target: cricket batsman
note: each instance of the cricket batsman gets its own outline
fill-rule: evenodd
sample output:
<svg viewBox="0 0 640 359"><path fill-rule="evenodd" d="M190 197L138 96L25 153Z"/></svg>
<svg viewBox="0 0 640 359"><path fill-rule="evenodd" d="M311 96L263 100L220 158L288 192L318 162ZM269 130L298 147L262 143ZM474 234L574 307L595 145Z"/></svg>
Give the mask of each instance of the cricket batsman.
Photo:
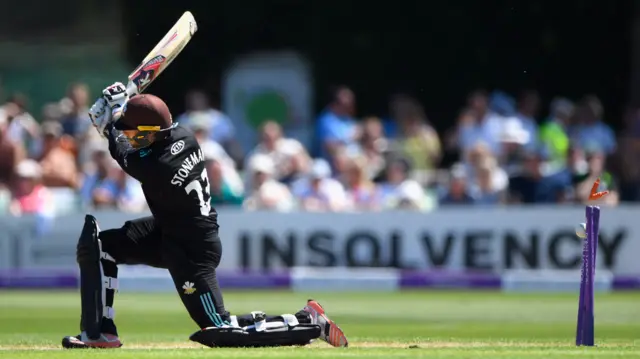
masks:
<svg viewBox="0 0 640 359"><path fill-rule="evenodd" d="M327 317L323 308L315 300L309 300L303 309L294 314L271 316L259 311L244 315L232 315L226 310L216 276L216 269L221 260L222 248L218 232L217 213L210 205L210 189L202 151L192 133L174 122L167 106L159 97L148 94L129 96L123 83L116 83L106 88L89 111L90 118L100 134L108 139L110 153L126 173L140 182L152 215L125 222L122 227L100 231L95 217L87 214L77 245L77 261L80 269L81 319L80 335L63 337L62 345L66 348L117 348L122 346L115 323L114 296L117 290L118 264L141 264L168 269L180 297L190 316L201 329L190 336L190 340L212 347L252 347L306 345L318 338L336 347L346 347L348 343L343 331Z"/></svg>

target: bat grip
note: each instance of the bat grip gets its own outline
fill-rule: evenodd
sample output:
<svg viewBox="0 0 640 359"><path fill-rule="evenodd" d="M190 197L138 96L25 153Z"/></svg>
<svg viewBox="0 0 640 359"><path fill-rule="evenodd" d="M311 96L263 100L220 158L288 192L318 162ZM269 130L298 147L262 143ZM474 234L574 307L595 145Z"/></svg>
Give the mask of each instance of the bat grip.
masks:
<svg viewBox="0 0 640 359"><path fill-rule="evenodd" d="M139 94L139 91L137 86L133 82L129 82L127 85L126 92L129 97L130 98L135 96Z"/></svg>

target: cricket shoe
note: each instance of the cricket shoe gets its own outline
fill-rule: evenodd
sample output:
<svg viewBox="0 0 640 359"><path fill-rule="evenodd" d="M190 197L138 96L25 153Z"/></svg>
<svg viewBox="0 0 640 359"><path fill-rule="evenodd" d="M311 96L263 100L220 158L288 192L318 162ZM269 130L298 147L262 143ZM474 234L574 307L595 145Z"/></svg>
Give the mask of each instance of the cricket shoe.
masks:
<svg viewBox="0 0 640 359"><path fill-rule="evenodd" d="M70 349L76 349L99 348L107 349L108 348L118 348L122 346L122 344L118 337L118 336L110 334L101 334L100 338L95 340L89 339L85 332L83 332L79 335L75 336L67 336L63 338L62 343L63 348Z"/></svg>
<svg viewBox="0 0 640 359"><path fill-rule="evenodd" d="M322 306L316 300L309 299L306 306L302 310L310 314L312 324L320 325L321 331L320 339L335 347L348 347L348 341L340 327L335 324L326 314Z"/></svg>

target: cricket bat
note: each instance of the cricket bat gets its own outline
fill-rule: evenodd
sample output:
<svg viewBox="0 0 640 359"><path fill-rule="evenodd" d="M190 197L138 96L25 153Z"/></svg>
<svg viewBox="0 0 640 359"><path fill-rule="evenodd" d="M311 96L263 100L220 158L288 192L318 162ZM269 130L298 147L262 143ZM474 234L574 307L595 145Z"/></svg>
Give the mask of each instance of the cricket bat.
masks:
<svg viewBox="0 0 640 359"><path fill-rule="evenodd" d="M193 15L187 10L169 31L141 62L139 66L128 76L127 92L130 97L142 93L170 64L180 53L185 47L191 39L197 30L197 24Z"/></svg>

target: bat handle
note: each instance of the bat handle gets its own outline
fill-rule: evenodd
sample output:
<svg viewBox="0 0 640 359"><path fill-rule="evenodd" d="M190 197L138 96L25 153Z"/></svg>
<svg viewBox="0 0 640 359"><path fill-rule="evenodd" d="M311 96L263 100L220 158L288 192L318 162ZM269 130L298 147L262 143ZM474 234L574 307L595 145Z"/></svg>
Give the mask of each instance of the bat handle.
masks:
<svg viewBox="0 0 640 359"><path fill-rule="evenodd" d="M126 93L128 94L129 98L133 97L139 94L140 93L137 86L136 86L134 82L129 82L127 85Z"/></svg>

